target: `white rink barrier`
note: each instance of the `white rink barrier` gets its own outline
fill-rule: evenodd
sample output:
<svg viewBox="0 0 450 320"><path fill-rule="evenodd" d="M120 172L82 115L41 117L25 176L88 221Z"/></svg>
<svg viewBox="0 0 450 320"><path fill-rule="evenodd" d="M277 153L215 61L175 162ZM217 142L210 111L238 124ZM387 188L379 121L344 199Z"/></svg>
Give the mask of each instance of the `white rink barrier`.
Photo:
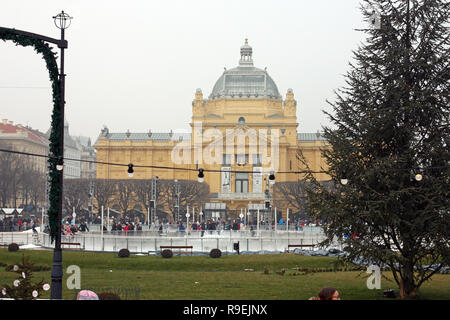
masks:
<svg viewBox="0 0 450 320"><path fill-rule="evenodd" d="M77 243L81 245L64 245L63 248L105 252L117 252L125 247L133 253L160 253L160 246L193 246L193 253L208 253L212 249L218 248L225 253L234 253L234 243L239 242L239 252L286 252L289 245L305 245L307 250L318 250L318 244L326 238L321 230L316 229L309 231L273 231L268 230L252 233L248 231L215 231L211 232L205 231L202 236L201 231L193 232L170 232L159 234L158 232L146 231L139 233L139 231L117 234L105 231L103 235L99 232L80 232L72 236L63 235L61 242ZM52 243L48 234L40 233L2 232L0 236L0 244L5 245L14 242L20 245L34 245L50 249L54 248L54 243ZM315 245L314 249L309 245Z"/></svg>

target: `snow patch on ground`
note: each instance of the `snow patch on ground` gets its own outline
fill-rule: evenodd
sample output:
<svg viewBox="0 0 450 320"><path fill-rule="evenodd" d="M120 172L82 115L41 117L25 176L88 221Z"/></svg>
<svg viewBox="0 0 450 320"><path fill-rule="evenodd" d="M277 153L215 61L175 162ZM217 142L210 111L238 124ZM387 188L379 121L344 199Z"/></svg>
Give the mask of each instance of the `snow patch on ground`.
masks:
<svg viewBox="0 0 450 320"><path fill-rule="evenodd" d="M32 244L26 244L28 245L23 245L18 248L23 249L40 249L43 247Z"/></svg>
<svg viewBox="0 0 450 320"><path fill-rule="evenodd" d="M24 233L31 233L34 231L31 229L24 231L21 232ZM36 227L35 230L38 232L40 232L40 227Z"/></svg>

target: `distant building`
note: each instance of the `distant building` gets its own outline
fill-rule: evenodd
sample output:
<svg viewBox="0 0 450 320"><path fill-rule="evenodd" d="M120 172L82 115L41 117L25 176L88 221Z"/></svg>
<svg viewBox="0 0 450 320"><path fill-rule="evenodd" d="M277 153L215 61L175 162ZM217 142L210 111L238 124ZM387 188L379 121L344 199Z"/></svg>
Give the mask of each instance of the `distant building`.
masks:
<svg viewBox="0 0 450 320"><path fill-rule="evenodd" d="M48 155L49 149L49 143L46 134L32 128L18 124L14 125L13 121L8 121L8 119L2 119L0 126L0 148L42 155ZM38 171L45 174L47 170L47 158L43 157L36 157L30 156L26 158L31 162L31 166Z"/></svg>
<svg viewBox="0 0 450 320"><path fill-rule="evenodd" d="M95 165L96 157L96 152L92 145L90 137L79 136L74 137L74 139L78 144L81 148L81 158L82 162L80 163L81 167L81 179L96 179L96 163Z"/></svg>
<svg viewBox="0 0 450 320"><path fill-rule="evenodd" d="M70 136L69 131L69 125L66 119L64 122L64 179L77 179L81 178L81 162L78 160L81 160L82 147L75 139Z"/></svg>
<svg viewBox="0 0 450 320"><path fill-rule="evenodd" d="M78 136L72 137L69 133L69 125L66 119L64 126L64 158L67 158L64 162L64 178L68 179L77 178L96 178L96 167L95 163L82 162L78 160L96 161L96 152L92 145L90 137ZM30 127L19 124L15 124L7 119L2 119L0 126L0 147L6 149L48 156L49 154L49 142L50 130L44 133ZM29 158L35 168L44 174L48 173L48 158L42 157L34 157L30 156Z"/></svg>

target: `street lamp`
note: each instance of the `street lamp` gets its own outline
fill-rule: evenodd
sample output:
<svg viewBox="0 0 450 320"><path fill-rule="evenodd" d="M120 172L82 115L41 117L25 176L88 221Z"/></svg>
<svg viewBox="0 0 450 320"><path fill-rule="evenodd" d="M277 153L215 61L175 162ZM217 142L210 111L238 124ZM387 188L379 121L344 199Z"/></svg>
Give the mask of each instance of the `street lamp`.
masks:
<svg viewBox="0 0 450 320"><path fill-rule="evenodd" d="M92 221L93 212L93 208L94 202L93 204L94 192L94 181L91 180L89 186L89 199L90 203L89 210L89 221L88 221L89 223L91 219Z"/></svg>
<svg viewBox="0 0 450 320"><path fill-rule="evenodd" d="M180 206L180 195L178 181L177 179L174 180L175 184L175 189L176 199L176 203L175 207L177 208L177 212L176 221L178 222L180 219L180 212L179 214Z"/></svg>
<svg viewBox="0 0 450 320"><path fill-rule="evenodd" d="M62 207L63 205L63 168L61 168L59 178L59 196L58 219L58 225L54 251L53 258L53 263L51 277L52 281L51 288L51 299L62 299L62 280L63 276L62 263L61 234ZM60 72L59 76L60 94L60 120L64 122L65 92L64 55L65 46L60 46L61 51L60 58ZM53 17L55 26L61 30L61 42L65 41L64 37L65 31L70 25L72 17L63 12ZM60 125L60 143L61 147L57 156L62 160L64 156L64 125ZM58 163L59 166L62 163Z"/></svg>
<svg viewBox="0 0 450 320"><path fill-rule="evenodd" d="M152 211L151 221L153 222L156 220L157 212L157 208L156 204L157 200L157 182L159 178L158 176L153 176L152 178L151 197L151 203L153 203L153 205L151 205Z"/></svg>

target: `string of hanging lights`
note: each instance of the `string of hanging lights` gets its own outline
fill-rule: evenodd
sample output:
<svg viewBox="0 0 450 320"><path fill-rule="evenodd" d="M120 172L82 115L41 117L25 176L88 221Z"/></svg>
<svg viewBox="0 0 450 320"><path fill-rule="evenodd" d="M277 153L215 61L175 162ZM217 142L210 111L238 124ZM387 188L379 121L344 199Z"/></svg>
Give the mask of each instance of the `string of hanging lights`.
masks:
<svg viewBox="0 0 450 320"><path fill-rule="evenodd" d="M135 165L131 163L127 164L106 162L90 160L67 158L51 156L6 149L0 149L0 152L4 152L9 153L53 159L57 159L56 168L59 171L63 170L64 160L75 161L98 164L117 166L124 166L128 168L127 173L130 178L134 176L134 168L147 168L171 170L186 171L198 171L198 182L204 182L205 172L222 172L222 170L199 168L201 169L187 168L181 168L165 166L143 165ZM419 182L423 180L422 172L426 170L450 168L450 164L446 166L437 166L425 168L406 168L386 169L392 171L410 171L414 172L414 179ZM322 173L328 173L325 171L301 170L303 171L285 171L287 172L280 171L276 174L291 174ZM339 182L343 185L347 185L350 181L344 172ZM272 186L275 182L275 171L270 171L269 176L269 182ZM231 173L254 173L253 171L237 170L230 170Z"/></svg>

